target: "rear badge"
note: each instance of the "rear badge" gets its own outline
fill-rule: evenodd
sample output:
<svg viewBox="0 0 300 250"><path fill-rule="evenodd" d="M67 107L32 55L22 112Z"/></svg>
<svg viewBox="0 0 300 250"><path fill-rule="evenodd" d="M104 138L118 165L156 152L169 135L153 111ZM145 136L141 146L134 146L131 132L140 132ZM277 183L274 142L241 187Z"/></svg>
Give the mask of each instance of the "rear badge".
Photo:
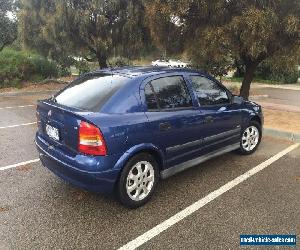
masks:
<svg viewBox="0 0 300 250"><path fill-rule="evenodd" d="M52 111L50 110L49 109L48 116L50 117L52 115Z"/></svg>

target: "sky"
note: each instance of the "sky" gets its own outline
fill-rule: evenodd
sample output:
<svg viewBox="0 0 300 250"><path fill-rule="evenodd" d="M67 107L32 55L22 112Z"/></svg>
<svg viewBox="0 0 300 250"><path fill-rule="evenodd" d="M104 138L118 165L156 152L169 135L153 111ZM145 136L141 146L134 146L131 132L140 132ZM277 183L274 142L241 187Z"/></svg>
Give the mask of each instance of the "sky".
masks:
<svg viewBox="0 0 300 250"><path fill-rule="evenodd" d="M17 17L11 12L7 12L6 16L7 15L10 19L14 19Z"/></svg>

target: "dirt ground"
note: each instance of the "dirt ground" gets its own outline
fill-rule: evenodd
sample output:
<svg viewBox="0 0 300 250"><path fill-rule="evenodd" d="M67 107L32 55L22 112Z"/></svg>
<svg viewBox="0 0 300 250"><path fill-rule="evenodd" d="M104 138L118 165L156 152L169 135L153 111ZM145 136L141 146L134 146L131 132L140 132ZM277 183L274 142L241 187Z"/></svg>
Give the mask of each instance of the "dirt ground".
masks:
<svg viewBox="0 0 300 250"><path fill-rule="evenodd" d="M38 91L57 90L62 88L66 85L62 83L49 82L42 84L44 83L37 83L27 82L23 82L21 86L21 88L12 88L14 87L4 88L0 89L0 93L13 92L19 92L34 91ZM72 81L75 77L64 77L57 79L57 80L68 83L68 82Z"/></svg>
<svg viewBox="0 0 300 250"><path fill-rule="evenodd" d="M300 133L300 113L283 111L267 109L263 109L265 121L264 127L269 128L280 130L297 133Z"/></svg>

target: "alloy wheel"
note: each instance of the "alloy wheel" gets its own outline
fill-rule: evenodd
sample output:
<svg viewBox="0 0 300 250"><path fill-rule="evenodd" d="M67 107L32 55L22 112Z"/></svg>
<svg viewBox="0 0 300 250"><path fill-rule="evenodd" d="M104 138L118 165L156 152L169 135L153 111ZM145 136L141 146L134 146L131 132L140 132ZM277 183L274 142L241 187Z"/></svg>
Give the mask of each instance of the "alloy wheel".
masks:
<svg viewBox="0 0 300 250"><path fill-rule="evenodd" d="M129 197L134 201L140 201L144 199L148 196L151 191L153 187L155 178L154 173L154 167L147 161L142 161L137 163L131 168L127 177L126 186L126 190Z"/></svg>
<svg viewBox="0 0 300 250"><path fill-rule="evenodd" d="M260 133L257 127L253 126L249 126L244 132L242 136L242 146L245 151L249 152L253 150L257 145L259 141Z"/></svg>

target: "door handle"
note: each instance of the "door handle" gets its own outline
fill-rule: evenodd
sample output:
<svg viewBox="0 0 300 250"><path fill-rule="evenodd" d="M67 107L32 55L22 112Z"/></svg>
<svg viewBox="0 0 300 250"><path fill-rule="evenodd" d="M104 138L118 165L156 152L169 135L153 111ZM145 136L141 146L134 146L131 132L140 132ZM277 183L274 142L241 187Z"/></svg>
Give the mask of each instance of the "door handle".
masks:
<svg viewBox="0 0 300 250"><path fill-rule="evenodd" d="M160 123L159 126L159 130L162 131L166 131L170 129L171 129L172 126L171 125L169 122L162 122L164 123Z"/></svg>
<svg viewBox="0 0 300 250"><path fill-rule="evenodd" d="M226 111L227 107L222 107L217 111L220 112Z"/></svg>
<svg viewBox="0 0 300 250"><path fill-rule="evenodd" d="M211 116L206 116L204 120L205 123L213 123L214 122L214 118Z"/></svg>

